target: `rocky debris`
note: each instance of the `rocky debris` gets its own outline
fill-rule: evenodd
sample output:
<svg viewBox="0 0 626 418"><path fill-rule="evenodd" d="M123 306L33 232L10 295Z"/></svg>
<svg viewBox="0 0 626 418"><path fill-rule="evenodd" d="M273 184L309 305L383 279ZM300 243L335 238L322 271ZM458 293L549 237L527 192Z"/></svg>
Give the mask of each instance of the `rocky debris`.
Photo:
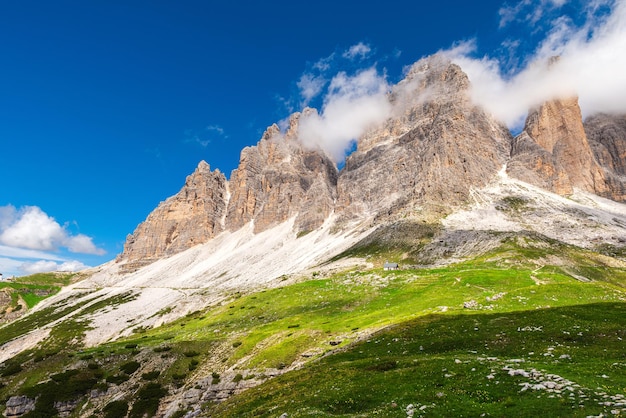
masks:
<svg viewBox="0 0 626 418"><path fill-rule="evenodd" d="M19 318L28 312L28 307L22 299L18 297L16 305L14 302L14 296L15 290L10 288L0 289L0 324L11 322Z"/></svg>
<svg viewBox="0 0 626 418"><path fill-rule="evenodd" d="M626 197L624 185L614 174L606 171L598 162L595 156L600 155L602 161L610 168L613 156L618 156L619 152L613 146L611 154L604 145L604 153L600 139L603 135L598 127L601 123L591 123L590 128L596 138L594 146L596 152L592 151L591 141L588 140L577 97L563 99L555 99L547 102L529 112L523 132L514 139L511 158L507 166L507 172L512 176L534 185L561 195L571 195L574 188L622 202ZM614 140L607 139L606 143L618 143ZM614 138L619 135L612 136L604 134L608 138Z"/></svg>
<svg viewBox="0 0 626 418"><path fill-rule="evenodd" d="M8 399L4 413L4 417L18 417L23 415L34 410L35 408L35 400L24 396L13 396Z"/></svg>
<svg viewBox="0 0 626 418"><path fill-rule="evenodd" d="M194 387L185 391L179 400L184 407L193 407L199 403L204 403L209 401L216 402L221 402L236 394L253 387L257 386L264 381L263 379L239 376L237 379L237 373L232 371L226 371L218 378L212 377L208 377L195 382Z"/></svg>
<svg viewBox="0 0 626 418"><path fill-rule="evenodd" d="M54 407L57 411L58 412L58 416L63 417L69 417L80 402L80 400L69 400L71 401L57 402L54 403Z"/></svg>
<svg viewBox="0 0 626 418"><path fill-rule="evenodd" d="M434 56L420 61L413 66L406 79L394 89L390 100L400 101L396 108L402 111L401 115L388 121L383 128L372 131L358 141L357 150L348 157L338 180L338 212L348 219L371 215L380 219L396 214L408 214L425 219L441 217L466 201L471 188L483 186L496 175L508 157L511 138L509 131L480 108L473 105L468 95L469 80L459 67L441 56Z"/></svg>
<svg viewBox="0 0 626 418"><path fill-rule="evenodd" d="M296 138L300 114L296 113L290 117L290 125L285 135L281 134L277 125L273 125L267 129L259 143L253 147L247 147L242 151L239 167L231 174L230 185L232 194L226 219L226 229L236 230L254 219L254 232L261 232L296 216L295 232L310 231L320 226L332 212L334 206L337 171L332 161L320 150L308 150Z"/></svg>
<svg viewBox="0 0 626 418"><path fill-rule="evenodd" d="M133 234L128 236L125 244L123 253L118 257L118 261L125 260L124 270L131 271L164 257L172 255L198 244L204 243L224 230L224 219L228 198L228 190L225 176L218 170L212 172L207 162L201 161L194 173L187 177L185 184L180 192L160 204L136 229Z"/></svg>

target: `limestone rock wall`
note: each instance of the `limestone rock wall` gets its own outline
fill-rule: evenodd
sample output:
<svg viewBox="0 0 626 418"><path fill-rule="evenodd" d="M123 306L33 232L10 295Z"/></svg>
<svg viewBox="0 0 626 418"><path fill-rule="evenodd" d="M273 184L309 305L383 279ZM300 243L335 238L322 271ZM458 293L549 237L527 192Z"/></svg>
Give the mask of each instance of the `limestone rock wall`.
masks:
<svg viewBox="0 0 626 418"><path fill-rule="evenodd" d="M399 214L423 217L439 217L466 201L471 188L483 186L494 177L504 164L509 154L511 136L507 129L471 102L468 95L469 80L458 66L439 56L434 56L416 63L406 78L392 93L397 114L380 129L372 131L359 140L357 150L348 157L338 182L338 210L347 218L366 215L381 217Z"/></svg>
<svg viewBox="0 0 626 418"><path fill-rule="evenodd" d="M368 219L383 222L406 216L435 221L468 202L472 189L486 186L505 165L509 175L562 195L569 195L577 188L619 201L626 200L626 117L599 115L589 118L584 126L576 98L552 100L530 111L523 133L513 138L506 127L473 103L469 97L470 81L462 70L442 55L434 55L414 64L404 80L393 87L388 96L392 111L390 118L358 139L357 148L346 160L340 172L322 150L304 146L297 136L301 113L293 114L284 133L275 124L268 128L257 145L242 149L239 165L228 182L220 171L211 172L207 163L201 162L179 193L159 205L128 239L119 260L125 260L123 267L128 271L209 240L224 230L234 231L251 222L258 233L295 217L294 234L319 228L333 212L339 216L339 222ZM305 108L303 115L316 111Z"/></svg>
<svg viewBox="0 0 626 418"><path fill-rule="evenodd" d="M177 194L160 203L158 207L139 225L133 233L127 237L123 252L118 259L123 259L127 261L125 265L126 270L133 270L166 256L172 255L198 244L204 243L224 230L224 218L228 201L228 188L225 176L217 170L212 172L207 162L201 161L194 173L187 177L185 184Z"/></svg>
<svg viewBox="0 0 626 418"><path fill-rule="evenodd" d="M595 139L590 141L587 136L577 98L556 99L543 104L529 113L524 130L514 141L511 158L507 168L508 173L514 177L562 195L569 195L576 188L619 201L623 201L625 196L622 183L611 171L619 157L620 151L614 146L621 142L615 139L620 135L607 135L606 132L616 132L607 129L603 135L600 128L601 123L591 123L589 130L593 133ZM603 139L607 145L602 144Z"/></svg>
<svg viewBox="0 0 626 418"><path fill-rule="evenodd" d="M308 150L296 139L299 114L294 114L291 119L289 131L283 136L276 125L271 126L264 134L262 139L255 147L247 147L242 151L239 167L233 171L230 181L232 194L226 219L226 229L235 230L253 220L255 232L260 232L296 216L296 231L308 231L319 227L330 214L334 206L337 171L331 160L321 150Z"/></svg>

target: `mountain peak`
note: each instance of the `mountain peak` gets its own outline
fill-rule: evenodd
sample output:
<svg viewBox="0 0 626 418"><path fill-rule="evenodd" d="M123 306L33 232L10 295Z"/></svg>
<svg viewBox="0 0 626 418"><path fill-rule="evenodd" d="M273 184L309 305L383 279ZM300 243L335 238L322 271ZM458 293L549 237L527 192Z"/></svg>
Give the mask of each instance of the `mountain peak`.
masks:
<svg viewBox="0 0 626 418"><path fill-rule="evenodd" d="M514 140L511 160L507 171L514 177L562 195L570 195L575 188L620 201L625 199L623 181L607 172L598 162L587 137L577 96L550 100L531 110L526 121L524 131Z"/></svg>

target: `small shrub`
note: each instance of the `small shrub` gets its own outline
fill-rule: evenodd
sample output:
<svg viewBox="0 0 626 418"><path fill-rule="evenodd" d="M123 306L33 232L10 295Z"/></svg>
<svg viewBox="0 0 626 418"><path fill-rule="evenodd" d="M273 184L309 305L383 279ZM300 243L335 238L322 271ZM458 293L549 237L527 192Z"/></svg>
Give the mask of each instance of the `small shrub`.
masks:
<svg viewBox="0 0 626 418"><path fill-rule="evenodd" d="M160 373L160 371L156 370L154 371L152 371L142 374L142 379L145 380L153 380L159 377Z"/></svg>
<svg viewBox="0 0 626 418"><path fill-rule="evenodd" d="M242 345L242 342L240 341L236 341L232 343L232 347L236 348Z"/></svg>
<svg viewBox="0 0 626 418"><path fill-rule="evenodd" d="M1 376L6 377L14 375L22 371L23 370L20 364L19 363L11 362L7 362L4 368L0 374Z"/></svg>
<svg viewBox="0 0 626 418"><path fill-rule="evenodd" d="M171 346L167 346L167 345L165 346L155 347L153 351L156 353L167 352L171 350Z"/></svg>
<svg viewBox="0 0 626 418"><path fill-rule="evenodd" d="M105 392L108 390L108 386L106 383L100 382L98 383L96 383L93 387L93 389L98 391L101 392Z"/></svg>
<svg viewBox="0 0 626 418"><path fill-rule="evenodd" d="M243 375L239 373L233 378L233 382L238 383L242 380L243 380Z"/></svg>
<svg viewBox="0 0 626 418"><path fill-rule="evenodd" d="M129 376L125 374L118 374L120 375L115 375L107 376L105 380L109 383L118 385L129 380Z"/></svg>
<svg viewBox="0 0 626 418"><path fill-rule="evenodd" d="M126 344L125 347L127 349L133 349L137 348L137 344L135 343L128 343L130 344Z"/></svg>
<svg viewBox="0 0 626 418"><path fill-rule="evenodd" d="M103 409L104 414L104 418L125 418L128 411L128 403L122 400L118 400L108 403Z"/></svg>
<svg viewBox="0 0 626 418"><path fill-rule="evenodd" d="M137 371L140 367L141 366L139 362L135 361L130 361L126 363L125 363L120 366L120 370L125 373L129 375L130 375Z"/></svg>
<svg viewBox="0 0 626 418"><path fill-rule="evenodd" d="M220 377L219 373L213 372L212 373L212 380L211 384L218 384L220 381Z"/></svg>
<svg viewBox="0 0 626 418"><path fill-rule="evenodd" d="M175 412L175 413L170 416L170 418L180 418L184 417L187 413L188 411L186 410L180 409Z"/></svg>
<svg viewBox="0 0 626 418"><path fill-rule="evenodd" d="M395 361L387 361L383 362L366 367L366 370L373 371L383 372L391 370L397 368L397 362Z"/></svg>
<svg viewBox="0 0 626 418"><path fill-rule="evenodd" d="M99 365L97 363L91 362L92 363L88 363L87 368L91 370L95 370L99 369Z"/></svg>
<svg viewBox="0 0 626 418"><path fill-rule="evenodd" d="M55 374L50 376L50 379L58 383L65 383L69 381L71 377L75 376L80 373L79 372L79 371L75 369L71 369L61 373Z"/></svg>
<svg viewBox="0 0 626 418"><path fill-rule="evenodd" d="M155 416L160 402L161 398L167 395L168 391L162 387L159 383L148 383L137 392L137 399L134 404L130 413L130 418L140 418L146 415L149 416Z"/></svg>
<svg viewBox="0 0 626 418"><path fill-rule="evenodd" d="M195 359L192 359L188 367L190 371L192 371L196 369L199 363L199 361Z"/></svg>

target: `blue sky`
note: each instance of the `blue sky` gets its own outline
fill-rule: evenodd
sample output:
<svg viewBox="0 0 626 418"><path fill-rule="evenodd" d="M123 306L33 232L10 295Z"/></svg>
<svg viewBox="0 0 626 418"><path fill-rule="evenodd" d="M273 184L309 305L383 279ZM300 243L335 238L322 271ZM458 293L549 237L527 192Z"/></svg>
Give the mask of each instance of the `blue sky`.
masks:
<svg viewBox="0 0 626 418"><path fill-rule="evenodd" d="M358 1L274 2L242 1L25 1L0 1L0 271L5 277L39 271L100 265L120 254L126 237L161 201L176 193L201 159L228 175L237 165L241 148L256 144L265 128L307 105L324 108L333 92L329 88L340 73L350 83L369 72L377 87L397 84L409 64L442 50L469 69L479 86L476 101L490 104L506 90L525 90L523 79L533 60L557 52L576 56L605 30L624 39L623 20L615 18L617 29L609 27L609 19L624 9L622 0L567 1L559 0L410 2L393 0L371 5ZM519 124L520 110L511 108L509 114L498 115L511 126Z"/></svg>

